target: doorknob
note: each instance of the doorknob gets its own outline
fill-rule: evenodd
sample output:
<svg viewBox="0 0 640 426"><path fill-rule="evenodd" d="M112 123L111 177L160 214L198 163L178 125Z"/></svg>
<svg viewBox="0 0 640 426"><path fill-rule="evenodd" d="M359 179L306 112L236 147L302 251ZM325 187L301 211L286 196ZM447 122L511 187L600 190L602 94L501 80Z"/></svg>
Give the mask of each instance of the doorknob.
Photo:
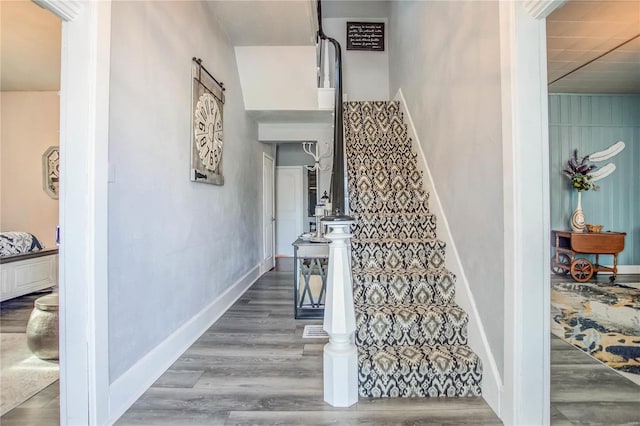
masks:
<svg viewBox="0 0 640 426"><path fill-rule="evenodd" d="M276 221L276 218L274 217L272 217L271 221L274 222Z"/></svg>

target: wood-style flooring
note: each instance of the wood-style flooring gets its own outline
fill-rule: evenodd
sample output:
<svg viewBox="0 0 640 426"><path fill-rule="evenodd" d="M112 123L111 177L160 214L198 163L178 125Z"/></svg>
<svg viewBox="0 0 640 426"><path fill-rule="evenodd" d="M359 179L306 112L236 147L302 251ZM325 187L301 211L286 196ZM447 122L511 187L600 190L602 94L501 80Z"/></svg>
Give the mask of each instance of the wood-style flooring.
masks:
<svg viewBox="0 0 640 426"><path fill-rule="evenodd" d="M118 425L331 425L464 424L500 424L499 420L481 398L441 399L402 399L360 400L356 406L345 409L334 408L324 403L322 397L322 348L325 340L301 339L304 324L320 322L292 320L292 272L270 272L265 275L168 370L118 421ZM602 364L557 338L552 337L552 401L551 412L553 425L599 424L604 425L640 424L640 388ZM0 418L1 426L26 425L57 425L59 399L57 382ZM0 313L0 328L4 327L25 327L32 304L25 302L27 313L21 326L16 313L5 323ZM619 278L639 282L640 275Z"/></svg>
<svg viewBox="0 0 640 426"><path fill-rule="evenodd" d="M118 425L162 424L189 425L359 425L406 424L502 424L482 398L400 399L362 399L351 408L335 408L323 402L322 365L322 351L327 339L302 339L303 325L320 321L295 321L292 314L292 274L288 272L271 272L263 277L166 372L131 408L119 421Z"/></svg>
<svg viewBox="0 0 640 426"><path fill-rule="evenodd" d="M56 381L17 407L0 417L0 426L59 425L59 381ZM47 290L0 302L0 333L25 333L29 317L33 309L35 300L52 291Z"/></svg>
<svg viewBox="0 0 640 426"><path fill-rule="evenodd" d="M640 387L617 372L561 339L552 335L551 344L551 417L552 425L640 425ZM640 275L618 275L616 282L640 282ZM571 277L552 275L552 283L571 282ZM591 282L609 282L609 275L600 274L592 279Z"/></svg>

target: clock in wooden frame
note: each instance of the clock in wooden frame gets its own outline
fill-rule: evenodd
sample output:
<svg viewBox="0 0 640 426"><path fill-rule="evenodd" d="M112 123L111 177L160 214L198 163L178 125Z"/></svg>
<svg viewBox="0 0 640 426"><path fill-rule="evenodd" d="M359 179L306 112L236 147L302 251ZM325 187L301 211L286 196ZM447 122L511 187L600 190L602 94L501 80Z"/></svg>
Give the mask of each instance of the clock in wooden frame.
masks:
<svg viewBox="0 0 640 426"><path fill-rule="evenodd" d="M193 58L192 77L192 82L191 147L191 181L220 185L224 185L223 168L223 150L224 144L223 121L224 89L223 84L218 81L203 67L200 59Z"/></svg>

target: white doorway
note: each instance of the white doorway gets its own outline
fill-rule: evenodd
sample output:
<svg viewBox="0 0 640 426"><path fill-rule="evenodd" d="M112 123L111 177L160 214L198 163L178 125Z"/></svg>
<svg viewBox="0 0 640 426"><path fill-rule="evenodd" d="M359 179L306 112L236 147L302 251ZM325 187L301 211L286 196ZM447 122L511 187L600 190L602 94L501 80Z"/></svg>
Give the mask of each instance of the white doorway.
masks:
<svg viewBox="0 0 640 426"><path fill-rule="evenodd" d="M275 217L274 194L275 189L274 184L275 163L273 158L265 153L263 153L263 244L263 250L262 273L272 269L275 265L274 248L275 244Z"/></svg>
<svg viewBox="0 0 640 426"><path fill-rule="evenodd" d="M303 231L303 170L302 166L278 166L276 169L276 255L281 256L293 256L293 248L292 244Z"/></svg>

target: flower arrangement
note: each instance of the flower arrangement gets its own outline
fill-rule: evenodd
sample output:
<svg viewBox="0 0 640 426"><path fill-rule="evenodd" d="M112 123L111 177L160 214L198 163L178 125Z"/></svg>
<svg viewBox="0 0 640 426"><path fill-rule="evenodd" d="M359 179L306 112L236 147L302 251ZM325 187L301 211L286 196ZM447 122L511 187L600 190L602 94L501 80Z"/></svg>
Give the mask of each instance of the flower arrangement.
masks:
<svg viewBox="0 0 640 426"><path fill-rule="evenodd" d="M597 191L601 188L593 182L596 180L591 173L598 167L591 162L588 155L579 160L578 151L579 150L575 149L571 158L567 163L567 168L563 170L563 174L571 180L571 187L579 192L591 190Z"/></svg>

